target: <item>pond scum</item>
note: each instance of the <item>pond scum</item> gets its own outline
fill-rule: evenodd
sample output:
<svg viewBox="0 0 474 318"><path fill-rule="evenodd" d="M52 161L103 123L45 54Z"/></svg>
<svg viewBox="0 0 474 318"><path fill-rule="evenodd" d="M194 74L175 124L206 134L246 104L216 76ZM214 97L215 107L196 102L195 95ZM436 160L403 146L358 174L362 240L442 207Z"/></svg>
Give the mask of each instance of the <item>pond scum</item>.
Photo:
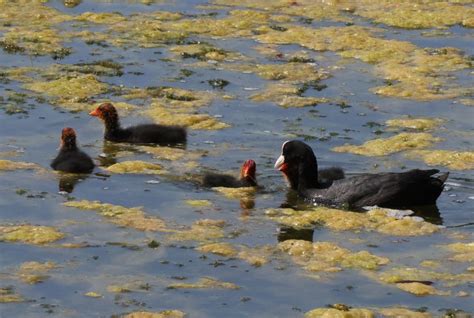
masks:
<svg viewBox="0 0 474 318"><path fill-rule="evenodd" d="M61 59L76 54L73 43L79 42L88 46L121 50L159 48L167 51L165 60L179 63L182 67L176 81L202 69L226 71L236 75L253 74L265 83L264 88L249 95L248 99L259 104L271 103L283 108L299 108L324 104L332 106L338 102L319 93L340 65L323 66L307 52L327 52L339 57L341 65L355 60L370 66L369 71L379 80L370 89L371 93L390 98L427 102L452 99L464 107L473 107L473 86L463 86L456 76L460 72L472 72L472 57L453 47L424 48L407 41L387 38L385 30L388 26L401 29L427 29L431 32L448 32L450 26L474 28L474 9L471 1L318 1L215 0L198 8L204 11L216 10L225 14L214 15L159 11L132 14L87 12L78 15L64 13L39 0L15 6L9 1L0 1L0 47L5 53L52 58L54 62L46 66L1 67L0 78L3 82L11 81L36 101L70 112L88 112L110 98L121 113L147 117L155 123L186 126L192 132L199 130L210 131L230 128L233 124L211 114L213 102L237 99L218 90L230 83L218 79L211 81L212 91L167 86L129 87L112 83L111 78L122 76L124 65L111 59L72 64L58 63ZM308 278L317 282L345 271L355 272L375 283L418 296L470 297L469 285L474 281L474 243L466 239L438 246L439 254L410 267L387 255L328 241L287 240L276 244L251 246L230 241L238 229L227 220L200 218L187 225L174 224L140 207L129 207L96 201L68 199L63 205L67 211L94 211L105 221L125 230L137 230L152 238L163 233L162 242L168 245L187 244L203 257L209 254L242 261L254 267L260 267L286 260L299 267ZM455 170L474 170L474 149L437 149L443 141L438 132L448 124L443 118L405 117L389 118L385 123L384 136L359 143L349 142L331 150L372 157L402 153L405 158ZM391 239L445 235L450 231L410 215L396 215L390 210L374 208L365 213L318 207L301 210L274 208L260 211L259 221L300 229L312 229L317 226L334 233L363 233ZM128 159L101 168L111 174L164 175L182 174L201 168L199 161L209 154L205 151L176 149L163 147L138 146L123 155ZM47 248L87 247L78 243L64 243L65 239L75 240L60 227L24 223L12 224L0 224L0 242ZM304 313L304 317L432 317L431 313L398 306L382 308L372 306L365 308L333 303L325 308L315 308ZM51 261L29 260L0 278L22 284L38 284L53 276L65 266ZM243 288L235 283L206 276L191 281L165 284L168 290L214 289L237 290ZM85 290L79 294L99 302L111 294L135 293L140 288L134 283L118 282L101 291ZM4 159L11 154L0 152L0 175L22 170L44 171L35 163ZM252 201L261 194L254 188L232 189L219 187L212 189L228 200ZM130 310L119 317L134 318L181 318L187 315L179 310L152 311ZM219 43L229 39L253 40L258 57L219 47ZM0 304L31 301L10 286L1 286ZM207 199L186 199L183 204L200 212L219 208L217 203ZM287 45L296 45L300 51L292 55L279 50ZM333 21L335 26L312 27L312 21ZM134 158L137 153L152 156L157 163ZM26 112L18 98L10 98L22 112ZM371 23L357 25L361 18ZM460 266L451 273L452 263Z"/></svg>

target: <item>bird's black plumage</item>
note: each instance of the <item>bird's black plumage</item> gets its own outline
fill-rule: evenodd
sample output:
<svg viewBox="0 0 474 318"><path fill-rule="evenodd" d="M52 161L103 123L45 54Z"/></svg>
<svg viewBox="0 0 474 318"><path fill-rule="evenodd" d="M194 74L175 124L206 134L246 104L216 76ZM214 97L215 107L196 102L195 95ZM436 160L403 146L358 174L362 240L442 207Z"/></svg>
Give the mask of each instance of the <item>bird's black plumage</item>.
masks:
<svg viewBox="0 0 474 318"><path fill-rule="evenodd" d="M50 166L55 170L66 172L75 173L90 173L94 168L94 164L92 160L86 153L82 151L77 147L76 140L76 136L75 131L71 128L64 128L62 132L61 141L61 147L59 152L55 159L51 162Z"/></svg>
<svg viewBox="0 0 474 318"><path fill-rule="evenodd" d="M212 173L206 173L203 178L202 184L207 187L228 187L232 188L245 187L250 187L257 186L257 183L255 175L256 171L256 163L252 160L248 160L243 163L241 170L240 176L239 180L233 176L224 174Z"/></svg>
<svg viewBox="0 0 474 318"><path fill-rule="evenodd" d="M311 200L316 203L335 205L343 205L353 208L376 205L382 207L396 208L435 204L444 187L444 183L450 173L446 173L434 178L434 175L440 171L436 169L424 170L416 169L398 173L393 172L387 173L365 174L332 181L330 185L318 182L318 174L317 161L313 151L308 145L300 141L289 141L283 144L282 153L275 166L284 173L290 184L291 188L298 191L300 195Z"/></svg>
<svg viewBox="0 0 474 318"><path fill-rule="evenodd" d="M180 126L170 126L154 124L143 124L125 128L121 127L118 114L114 106L110 103L105 103L100 105L97 109L91 112L90 115L98 117L104 121L105 128L104 139L115 142L123 142L143 144L151 143L156 144L166 145L185 144L187 140L187 133L185 128Z"/></svg>

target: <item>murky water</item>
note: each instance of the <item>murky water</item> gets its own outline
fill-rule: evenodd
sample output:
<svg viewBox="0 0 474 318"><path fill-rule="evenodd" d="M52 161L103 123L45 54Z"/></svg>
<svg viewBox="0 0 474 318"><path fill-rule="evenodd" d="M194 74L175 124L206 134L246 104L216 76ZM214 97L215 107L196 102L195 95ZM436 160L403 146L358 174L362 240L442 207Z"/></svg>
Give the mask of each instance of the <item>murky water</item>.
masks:
<svg viewBox="0 0 474 318"><path fill-rule="evenodd" d="M287 199L287 188L281 175L272 168L284 140L304 139L314 148L321 167L340 165L349 174L428 167L419 154L409 157L410 149L383 156L363 156L330 150L347 143L359 145L370 139L391 137L402 131L412 133L420 130L386 127L385 121L406 116L443 119L441 125L423 131L441 139L424 148L473 152L472 61L472 29L458 24L440 29L444 34L428 37L423 33L437 28L408 30L377 23L376 39L407 41L418 49L451 46L461 50L445 64L429 61L417 65L415 59L408 63L415 73L423 66L435 65L422 73L441 82L437 92L441 95L453 88L463 88L462 92L433 98L404 98L373 93L374 87L410 83L406 76L395 80L378 75L385 59L368 64L363 56L371 49L362 47L353 57L340 57L351 48L312 50L310 44L298 45L299 40L285 44L264 44L261 37L297 26L316 29L327 27L350 28L351 24L375 29L374 23L350 9L324 19L305 20L297 13L289 16L285 8L306 5L287 3L267 11L273 20L243 17L213 29L210 22L226 19L231 11L243 8L230 1L223 7L205 7L207 1L162 1L151 3L86 1L69 7L60 2L25 5L0 3L7 14L0 29L4 41L17 44L21 49L0 51L0 159L38 164L33 170L0 171L0 225L6 228L23 224L54 227L65 235L62 239L46 244L15 243L2 236L0 261L1 317L106 317L140 311L180 310L192 317L298 317L315 308L341 303L351 307L366 307L379 315L382 308L402 307L439 316L457 311L474 312L473 230L474 175L472 161L460 170L438 165L439 170L450 171L449 185L438 201L439 214L423 215L427 221L446 226L435 233L415 236L393 235L362 227L343 231L319 224L302 231L287 229L270 218L266 210L280 207ZM189 129L189 142L181 158L154 157L141 147L103 143L103 125L84 111L104 100L129 103L134 107L121 113L124 126L154 119L189 125L186 119L197 113L230 126L224 129ZM277 242L290 238L303 238L318 242L330 242L353 252L366 251L391 261L367 270L359 266L345 266L343 260L324 260L338 271L313 270L302 260L285 252ZM101 164L91 175L76 182L70 194L57 192L65 177L52 172L48 165L56 153L62 127L74 127L81 147ZM257 162L257 177L264 189L238 200L198 185L199 176L208 170L238 173L242 161L251 158ZM32 89L39 82L79 78L88 72L62 68L45 71L55 63L67 66L110 60L119 65L121 76L106 75L95 68L88 74L107 87L97 94L73 91L67 99L56 95L46 88ZM417 268L427 272L447 273L448 277L425 274L416 278L400 273L400 280L430 281L439 295L416 296L379 277L401 268ZM291 96L326 98L316 106L280 107L281 96L258 101L253 97L276 83L296 88L311 84L302 94L287 93ZM142 226L124 217L64 206L65 201L98 201L126 207L143 207ZM162 164L166 174L115 174L106 170L107 165L128 160L139 160ZM127 98L132 88L163 87L181 88L203 104L157 96ZM314 74L293 75L286 70L258 71L262 64L286 65L297 52L302 70L316 69L322 80L307 82ZM206 244L226 242L253 257L253 261L242 253L206 253L196 249ZM100 24L89 18L75 19L85 12L115 13L116 22L105 16ZM55 262L51 269L21 270L22 263L29 262ZM60 39L34 40L25 31L52 31ZM195 284L205 277L236 285L228 285L178 286L173 284ZM461 261L444 245L454 243L466 243ZM210 47L180 55L179 48L204 42ZM206 223L193 233L193 223L202 219L223 220L226 225ZM222 78L230 83L222 88L213 88L207 81ZM166 224L161 228L146 227L160 218ZM266 12L256 4L251 14ZM66 47L70 53L53 60ZM31 68L18 76L12 71ZM170 115L156 105L175 111ZM148 110L161 109L155 117ZM23 13L10 9L24 6ZM72 81L61 88L66 92ZM169 12L180 13L170 18Z"/></svg>

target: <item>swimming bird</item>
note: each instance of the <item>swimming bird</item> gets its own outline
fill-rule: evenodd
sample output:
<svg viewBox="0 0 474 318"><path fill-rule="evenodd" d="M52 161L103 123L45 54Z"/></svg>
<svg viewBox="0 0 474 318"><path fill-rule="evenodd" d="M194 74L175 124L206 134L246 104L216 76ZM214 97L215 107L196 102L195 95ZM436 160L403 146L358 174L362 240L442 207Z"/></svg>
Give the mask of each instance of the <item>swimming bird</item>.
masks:
<svg viewBox="0 0 474 318"><path fill-rule="evenodd" d="M364 174L333 181L330 185L319 183L318 178L318 168L316 156L310 146L301 141L293 140L283 143L282 152L275 164L275 168L282 172L293 190L297 190L299 195L317 204L340 206L357 209L367 206L375 206L391 208L402 208L435 204L443 189L449 173L433 176L440 171L436 169L423 170L417 169L401 172L392 172Z"/></svg>
<svg viewBox="0 0 474 318"><path fill-rule="evenodd" d="M76 134L73 128L66 127L62 131L60 145L60 150L58 154L55 159L51 162L50 166L55 170L73 173L89 173L93 170L95 165L90 157L85 153L78 148L76 142Z"/></svg>
<svg viewBox="0 0 474 318"><path fill-rule="evenodd" d="M239 180L233 176L225 174L209 173L205 174L203 178L202 184L207 187L228 187L232 188L245 187L252 187L257 186L256 173L256 165L255 161L251 160L246 160L243 164L241 168Z"/></svg>
<svg viewBox="0 0 474 318"><path fill-rule="evenodd" d="M88 114L97 117L103 121L105 126L104 139L109 141L118 142L122 142L142 144L147 144L151 143L155 144L166 145L185 144L187 140L187 133L185 128L180 126L170 126L154 124L143 124L125 128L121 128L119 117L116 109L112 104L107 102L102 104L93 111Z"/></svg>

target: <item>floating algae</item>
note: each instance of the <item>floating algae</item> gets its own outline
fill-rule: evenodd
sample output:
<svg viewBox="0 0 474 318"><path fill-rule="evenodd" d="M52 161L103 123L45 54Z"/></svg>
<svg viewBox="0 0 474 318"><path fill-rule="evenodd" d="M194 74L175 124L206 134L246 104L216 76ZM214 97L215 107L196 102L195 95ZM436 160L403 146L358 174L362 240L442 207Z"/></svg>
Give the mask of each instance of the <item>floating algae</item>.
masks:
<svg viewBox="0 0 474 318"><path fill-rule="evenodd" d="M457 242L459 243L454 243L443 246L442 247L446 249L455 253L452 257L448 258L453 261L464 262L474 262L474 242L469 243L465 243Z"/></svg>
<svg viewBox="0 0 474 318"><path fill-rule="evenodd" d="M415 311L404 308L400 308L394 307L396 308L383 308L378 310L378 311L383 317L392 318L397 318L401 317L408 318L431 318L432 316L430 313L418 311Z"/></svg>
<svg viewBox="0 0 474 318"><path fill-rule="evenodd" d="M371 310L362 308L349 308L345 309L327 308L317 308L305 313L304 317L307 318L374 318L375 314Z"/></svg>
<svg viewBox="0 0 474 318"><path fill-rule="evenodd" d="M231 127L227 124L219 121L217 119L206 114L194 114L192 109L185 106L168 107L160 102L154 102L145 113L152 118L159 124L172 125L179 125L188 127L192 129L201 130L217 130Z"/></svg>
<svg viewBox="0 0 474 318"><path fill-rule="evenodd" d="M309 97L300 96L301 92L297 86L289 84L282 84L271 84L266 87L263 92L252 95L250 99L257 102L262 102L269 101L273 102L282 107L288 108L291 107L300 107L313 106L321 103L325 103L329 101L329 100L325 98Z"/></svg>
<svg viewBox="0 0 474 318"><path fill-rule="evenodd" d="M91 22L99 24L114 24L122 22L124 22L126 19L122 14L118 13L101 13L89 12L85 12L80 15L76 17L75 16L75 20L80 21L84 21Z"/></svg>
<svg viewBox="0 0 474 318"><path fill-rule="evenodd" d="M52 270L58 268L57 264L53 262L46 262L42 263L34 261L26 262L22 263L20 267L15 274L19 279L25 283L30 284L36 284L42 282L49 277L47 273Z"/></svg>
<svg viewBox="0 0 474 318"><path fill-rule="evenodd" d="M157 146L152 147L150 146L138 146L137 149L139 150L153 155L154 158L157 159L172 161L182 160L196 160L202 157L206 153L198 151L194 151L186 149L186 150L178 148L171 147Z"/></svg>
<svg viewBox="0 0 474 318"><path fill-rule="evenodd" d="M430 223L407 216L399 218L390 215L389 210L379 209L374 209L364 213L360 213L322 207L318 207L310 210L300 211L289 209L270 209L266 211L266 215L275 221L294 228L312 228L316 224L321 224L335 231L356 230L361 230L374 231L388 235L401 236L411 236L428 235L439 231L439 227Z"/></svg>
<svg viewBox="0 0 474 318"><path fill-rule="evenodd" d="M120 226L132 228L142 231L151 231L170 232L173 230L168 229L164 221L156 217L151 216L147 216L141 207L128 208L121 206L98 202L100 201L91 201L84 200L80 201L70 201L63 204L64 206L76 208L84 210L90 210L98 212L101 215L105 217L111 222Z"/></svg>
<svg viewBox="0 0 474 318"><path fill-rule="evenodd" d="M378 274L366 272L365 274L369 277L383 283L394 284L394 286L407 292L421 296L426 295L441 295L446 296L451 294L451 291L440 290L431 285L440 282L445 287L450 287L465 284L469 284L474 278L474 273L468 272L466 273L454 274L446 272L441 272L429 271L416 268L404 267L396 267Z"/></svg>
<svg viewBox="0 0 474 318"><path fill-rule="evenodd" d="M0 303L5 303L22 302L26 300L20 295L15 293L12 287L8 287L4 288L0 288Z"/></svg>
<svg viewBox="0 0 474 318"><path fill-rule="evenodd" d="M256 188L254 187L242 187L238 188L218 187L213 187L212 189L222 194L227 198L240 200L241 199L252 199L256 192Z"/></svg>
<svg viewBox="0 0 474 318"><path fill-rule="evenodd" d="M374 92L382 95L419 100L431 100L451 98L465 95L469 92L470 88L460 88L447 79L450 72L470 68L470 62L460 51L452 48L443 48L432 51L419 48L411 43L403 41L382 39L373 35L381 30L357 26L339 27L330 27L315 29L309 27L291 26L284 32L269 31L254 37L261 42L272 44L298 44L317 51L333 51L346 58L356 58L368 63L376 64L375 72L387 81L387 86L374 88Z"/></svg>
<svg viewBox="0 0 474 318"><path fill-rule="evenodd" d="M251 248L243 245L234 245L230 243L224 242L218 242L220 243L216 243L204 244L195 249L204 253L210 253L222 256L236 258L241 259L254 266L258 267L263 265L268 262L268 257L273 251L273 247L267 246Z"/></svg>
<svg viewBox="0 0 474 318"><path fill-rule="evenodd" d="M45 226L23 225L8 225L4 226L0 226L0 241L11 242L16 242L25 244L42 245L54 242L61 239L65 237L64 233L60 232L60 231L53 227Z"/></svg>
<svg viewBox="0 0 474 318"><path fill-rule="evenodd" d="M210 277L204 277L199 279L196 283L181 283L171 284L166 287L169 289L235 289L233 290L241 288L233 283L221 281L217 279Z"/></svg>
<svg viewBox="0 0 474 318"><path fill-rule="evenodd" d="M175 46L170 48L170 52L182 58L194 58L205 61L211 60L216 61L222 62L224 61L229 62L239 60L239 61L244 59L244 56L238 53L232 52L225 50L217 48L208 44L201 44L192 44Z"/></svg>
<svg viewBox="0 0 474 318"><path fill-rule="evenodd" d="M465 170L474 169L474 151L462 151L440 150L416 150L406 154L408 158L416 160L422 159L425 163L431 166L445 166L451 169L458 170Z"/></svg>
<svg viewBox="0 0 474 318"><path fill-rule="evenodd" d="M123 315L121 315L120 318L184 318L187 314L179 310L165 310L163 311L158 312L138 311L133 312Z"/></svg>
<svg viewBox="0 0 474 318"><path fill-rule="evenodd" d="M407 117L405 118L400 118L387 120L385 123L388 127L395 128L406 128L425 131L434 129L444 122L442 119L436 118L413 118Z"/></svg>
<svg viewBox="0 0 474 318"><path fill-rule="evenodd" d="M163 174L164 172L162 166L158 164L143 161L136 160L132 161L125 161L111 165L105 169L113 173L124 174Z"/></svg>
<svg viewBox="0 0 474 318"><path fill-rule="evenodd" d="M292 256L293 261L307 270L311 272L337 272L342 270L342 268L352 268L362 270L376 270L382 265L387 265L390 261L388 258L376 256L366 251L362 251L354 253L331 242L310 242L302 240L288 240L278 244L278 248L282 251Z"/></svg>
<svg viewBox="0 0 474 318"><path fill-rule="evenodd" d="M380 138L367 141L363 144L358 146L356 145L345 145L332 148L333 151L338 152L345 152L367 156L383 156L407 150L425 148L430 146L434 143L442 140L427 133L401 133L388 138Z"/></svg>
<svg viewBox="0 0 474 318"><path fill-rule="evenodd" d="M23 170L27 170L40 169L40 168L37 164L25 162L21 162L6 160L0 160L0 171L6 171Z"/></svg>
<svg viewBox="0 0 474 318"><path fill-rule="evenodd" d="M75 108L76 104L86 101L92 97L106 92L108 88L107 85L97 80L96 76L89 74L81 75L83 74L76 74L73 76L68 76L62 77L56 80L48 81L38 81L25 84L24 87L28 89L48 96L52 98L52 103L67 108Z"/></svg>
<svg viewBox="0 0 474 318"><path fill-rule="evenodd" d="M185 200L185 203L193 207L208 207L212 206L212 202L211 202L208 200Z"/></svg>
<svg viewBox="0 0 474 318"><path fill-rule="evenodd" d="M355 7L355 14L371 19L377 23L381 23L400 28L415 29L442 27L450 26L458 24L468 27L474 27L472 17L474 14L474 9L471 7L462 3L442 2L417 2L403 1L399 2L387 1L362 1Z"/></svg>
<svg viewBox="0 0 474 318"><path fill-rule="evenodd" d="M167 240L174 241L196 241L201 242L214 241L220 239L224 237L224 232L223 227L227 224L222 220L200 219L193 223L190 228L175 231L175 233L169 236Z"/></svg>
<svg viewBox="0 0 474 318"><path fill-rule="evenodd" d="M83 295L91 298L102 298L103 296L99 293L91 291L86 293Z"/></svg>
<svg viewBox="0 0 474 318"><path fill-rule="evenodd" d="M445 292L437 290L437 289L432 286L417 282L412 282L408 283L399 283L395 284L395 286L402 290L418 296L435 295L442 295L446 296L451 294L449 292Z"/></svg>

